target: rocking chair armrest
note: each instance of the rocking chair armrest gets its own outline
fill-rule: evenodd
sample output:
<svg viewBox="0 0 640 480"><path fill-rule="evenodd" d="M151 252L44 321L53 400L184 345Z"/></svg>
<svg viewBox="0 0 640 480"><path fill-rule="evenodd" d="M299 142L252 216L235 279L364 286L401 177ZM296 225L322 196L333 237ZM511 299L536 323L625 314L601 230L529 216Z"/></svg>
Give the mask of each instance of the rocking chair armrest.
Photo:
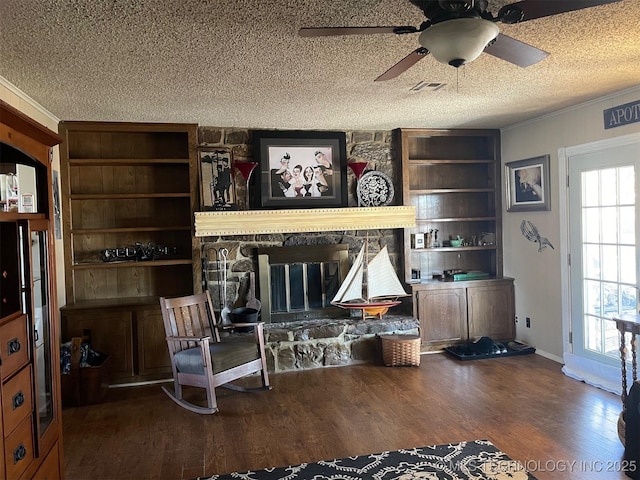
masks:
<svg viewBox="0 0 640 480"><path fill-rule="evenodd" d="M205 340L206 339L210 341L212 337L208 336L199 337L193 336L167 336L166 339L168 341L178 341L176 342L184 341L188 341L201 342Z"/></svg>

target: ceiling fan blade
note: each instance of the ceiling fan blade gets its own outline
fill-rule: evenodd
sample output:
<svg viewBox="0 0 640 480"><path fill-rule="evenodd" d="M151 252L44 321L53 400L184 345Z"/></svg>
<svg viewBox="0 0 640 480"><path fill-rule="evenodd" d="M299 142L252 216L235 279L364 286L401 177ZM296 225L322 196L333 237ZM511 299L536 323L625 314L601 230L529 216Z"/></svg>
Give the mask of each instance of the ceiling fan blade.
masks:
<svg viewBox="0 0 640 480"><path fill-rule="evenodd" d="M419 47L390 68L380 76L375 79L375 81L386 81L396 77L403 73L419 61L427 56L429 52L425 47Z"/></svg>
<svg viewBox="0 0 640 480"><path fill-rule="evenodd" d="M299 30L299 36L306 37L314 37L331 36L348 35L367 34L406 33L414 33L418 31L416 27L412 26L385 26L381 27L304 27Z"/></svg>
<svg viewBox="0 0 640 480"><path fill-rule="evenodd" d="M503 34L499 34L494 43L485 48L484 52L496 57L524 68L539 62L548 56L548 52L539 49L516 39Z"/></svg>
<svg viewBox="0 0 640 480"><path fill-rule="evenodd" d="M531 20L539 18L601 5L619 2L622 0L523 0L503 6L498 13L498 18L502 18L504 13L508 12L514 9L522 11L522 16L519 22ZM513 23L507 21L504 23Z"/></svg>

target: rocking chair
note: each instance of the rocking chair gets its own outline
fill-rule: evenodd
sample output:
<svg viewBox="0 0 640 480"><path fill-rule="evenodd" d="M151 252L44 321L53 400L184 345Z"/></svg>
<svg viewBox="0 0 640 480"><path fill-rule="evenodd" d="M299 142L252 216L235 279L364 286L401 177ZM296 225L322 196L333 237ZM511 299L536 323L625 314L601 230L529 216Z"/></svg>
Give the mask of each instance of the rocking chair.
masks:
<svg viewBox="0 0 640 480"><path fill-rule="evenodd" d="M195 413L212 414L218 411L215 388L220 386L239 391L270 390L264 346L263 322L251 323L235 323L228 327L216 322L209 291L199 294L174 298L161 297L160 302L174 379L174 392L163 385L162 390L179 405ZM191 403L183 398L182 386L200 387L206 389L207 407ZM242 336L221 339L220 330L234 327L252 327L256 338L249 336L250 340ZM256 372L261 372L262 387L248 388L228 383Z"/></svg>

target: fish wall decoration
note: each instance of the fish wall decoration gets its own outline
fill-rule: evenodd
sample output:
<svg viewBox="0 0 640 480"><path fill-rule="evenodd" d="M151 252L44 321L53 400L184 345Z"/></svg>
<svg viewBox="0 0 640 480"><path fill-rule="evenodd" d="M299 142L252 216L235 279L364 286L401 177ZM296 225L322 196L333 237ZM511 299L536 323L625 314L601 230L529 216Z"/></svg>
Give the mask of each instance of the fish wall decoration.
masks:
<svg viewBox="0 0 640 480"><path fill-rule="evenodd" d="M546 237L542 237L539 232L537 228L533 223L529 221L523 220L520 227L523 235L526 238L530 241L538 244L538 252L540 252L548 246L554 249L553 245L550 242Z"/></svg>

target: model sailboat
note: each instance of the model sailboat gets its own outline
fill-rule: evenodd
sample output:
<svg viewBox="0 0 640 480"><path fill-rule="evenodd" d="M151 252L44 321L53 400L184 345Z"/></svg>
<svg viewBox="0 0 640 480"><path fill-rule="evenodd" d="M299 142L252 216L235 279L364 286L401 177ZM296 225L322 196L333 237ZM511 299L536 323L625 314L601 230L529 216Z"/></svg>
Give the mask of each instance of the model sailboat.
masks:
<svg viewBox="0 0 640 480"><path fill-rule="evenodd" d="M363 319L367 316L376 316L380 318L392 307L402 303L396 298L404 296L408 296L399 280L391 263L386 246L367 264L365 264L365 242L346 277L331 303L342 308L351 309L358 309L362 311ZM365 273L367 277L366 289L364 283Z"/></svg>

